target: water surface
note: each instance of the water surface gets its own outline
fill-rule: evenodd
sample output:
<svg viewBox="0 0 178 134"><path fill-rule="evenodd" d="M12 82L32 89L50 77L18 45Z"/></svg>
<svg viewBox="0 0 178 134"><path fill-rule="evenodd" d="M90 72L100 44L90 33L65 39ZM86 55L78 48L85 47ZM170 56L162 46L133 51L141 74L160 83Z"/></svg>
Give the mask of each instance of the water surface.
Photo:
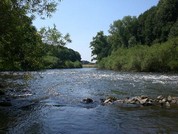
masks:
<svg viewBox="0 0 178 134"><path fill-rule="evenodd" d="M10 75L9 72L5 72L1 73L0 78L1 82L7 86L2 90L5 90L8 97L0 96L0 100L7 99L11 100L12 106L8 107L0 107L0 133L9 133L46 134L94 134L109 134L129 133L133 134L146 133L178 133L178 107L171 108L151 107L121 107L117 105L103 105L100 103L100 99L112 96L119 98L131 97L139 95L147 95L154 98L159 95L166 95L178 96L178 75L166 74L142 73L132 73L118 72L94 69L94 68L86 69L72 69L52 70L48 70L40 72L16 72ZM80 101L86 97L94 99L94 103L90 104L85 104Z"/></svg>

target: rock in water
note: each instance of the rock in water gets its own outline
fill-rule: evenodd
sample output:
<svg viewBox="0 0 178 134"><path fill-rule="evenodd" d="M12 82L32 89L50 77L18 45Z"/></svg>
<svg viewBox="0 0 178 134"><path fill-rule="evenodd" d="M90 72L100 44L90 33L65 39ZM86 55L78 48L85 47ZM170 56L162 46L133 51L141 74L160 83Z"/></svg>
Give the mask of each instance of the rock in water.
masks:
<svg viewBox="0 0 178 134"><path fill-rule="evenodd" d="M172 101L172 97L170 96L168 96L167 99L170 103Z"/></svg>
<svg viewBox="0 0 178 134"><path fill-rule="evenodd" d="M158 100L162 100L164 97L161 95L157 97Z"/></svg>
<svg viewBox="0 0 178 134"><path fill-rule="evenodd" d="M143 105L147 103L149 99L147 98L142 99L138 100L141 102L139 103Z"/></svg>
<svg viewBox="0 0 178 134"><path fill-rule="evenodd" d="M112 100L110 99L106 99L104 102L104 104L108 103L112 103Z"/></svg>
<svg viewBox="0 0 178 134"><path fill-rule="evenodd" d="M90 103L93 103L93 100L90 98L86 98L81 101L87 104Z"/></svg>
<svg viewBox="0 0 178 134"><path fill-rule="evenodd" d="M169 102L166 102L165 106L166 104L166 107L170 107L171 106Z"/></svg>

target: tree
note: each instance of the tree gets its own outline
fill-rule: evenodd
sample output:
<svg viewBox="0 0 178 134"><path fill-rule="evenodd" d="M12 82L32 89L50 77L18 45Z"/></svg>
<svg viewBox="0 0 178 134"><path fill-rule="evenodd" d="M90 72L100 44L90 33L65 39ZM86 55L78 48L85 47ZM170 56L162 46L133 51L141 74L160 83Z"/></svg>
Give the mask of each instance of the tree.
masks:
<svg viewBox="0 0 178 134"><path fill-rule="evenodd" d="M138 21L136 17L127 16L125 17L121 20L114 21L112 25L110 27L109 32L110 34L109 38L109 42L112 46L112 50L114 51L121 47L123 47L128 48L129 46L129 41L131 37L134 37L136 41L135 42L136 44L137 40L138 23Z"/></svg>
<svg viewBox="0 0 178 134"><path fill-rule="evenodd" d="M37 14L41 16L42 18L46 17L44 16L51 17L52 13L56 11L56 8L59 1L62 1L60 0L3 0L2 2L3 4L7 4L11 6L12 9L19 9L23 10L27 15L27 13L33 15L31 16L35 16Z"/></svg>
<svg viewBox="0 0 178 134"><path fill-rule="evenodd" d="M42 38L43 43L50 45L63 46L64 46L68 43L70 43L73 41L70 39L70 35L68 33L64 36L58 31L55 25L53 26L55 27L51 28L50 27L46 28L44 27L40 29L39 33Z"/></svg>
<svg viewBox="0 0 178 134"><path fill-rule="evenodd" d="M103 31L100 31L100 33L99 31L95 37L93 37L93 41L91 43L90 41L90 46L92 50L92 56L97 56L95 57L91 60L95 60L99 61L103 58L108 56L110 53L110 46L107 40L107 36L105 36Z"/></svg>
<svg viewBox="0 0 178 134"><path fill-rule="evenodd" d="M104 37L105 41L103 38L102 33L97 33L97 36L93 38L93 41L91 42L92 54L95 55L100 67L111 69L125 70L146 71L177 71L178 65L177 54L178 46L177 48L178 26L178 0L160 0L157 6L152 7L148 10L139 16L138 18L129 16L124 17L122 20L118 20L114 21L110 27L109 31L109 35ZM109 53L105 53L105 48L107 49Z"/></svg>
<svg viewBox="0 0 178 134"><path fill-rule="evenodd" d="M128 42L128 46L131 47L132 47L137 44L137 42L135 36L133 36L129 38Z"/></svg>
<svg viewBox="0 0 178 134"><path fill-rule="evenodd" d="M163 42L167 40L168 39L168 35L170 31L171 28L176 21L178 16L178 1L176 0L160 0L157 6L157 8L154 21L155 25L154 23L155 27L154 32L158 34L156 34L156 39L160 41L158 42Z"/></svg>
<svg viewBox="0 0 178 134"><path fill-rule="evenodd" d="M40 68L42 51L41 47L42 47L41 37L37 34L37 30L36 29L32 24L32 19L27 16L23 9L17 8L12 8L12 5L11 5L5 1L1 1L0 4L0 15L1 13L0 20L0 49L1 53L0 54L0 58L1 62L0 63L1 69L10 70L28 70Z"/></svg>
<svg viewBox="0 0 178 134"><path fill-rule="evenodd" d="M169 37L170 38L177 37L178 35L178 18L175 24L174 24L170 30Z"/></svg>
<svg viewBox="0 0 178 134"><path fill-rule="evenodd" d="M81 67L81 57L79 53L73 50L66 47L60 46L51 45L47 45L47 55L45 55L45 64L47 68L63 68L67 67L68 68L77 67Z"/></svg>
<svg viewBox="0 0 178 134"><path fill-rule="evenodd" d="M56 10L56 7L58 2L54 0L49 0L51 1L45 0L2 0L0 3L0 52L1 50L0 57L0 69L7 70L32 70L41 68L43 65L43 61L44 51L46 47L42 41L42 39L40 35L32 24L32 21L35 15L40 15L43 19L45 16L50 17L52 13ZM52 28L54 29L49 29L49 34L50 32L49 38L49 42L53 43L56 45L65 45L66 43L71 41L68 34L64 36L57 31L56 27ZM27 16L31 15L31 17ZM60 40L58 40L59 38L60 36Z"/></svg>

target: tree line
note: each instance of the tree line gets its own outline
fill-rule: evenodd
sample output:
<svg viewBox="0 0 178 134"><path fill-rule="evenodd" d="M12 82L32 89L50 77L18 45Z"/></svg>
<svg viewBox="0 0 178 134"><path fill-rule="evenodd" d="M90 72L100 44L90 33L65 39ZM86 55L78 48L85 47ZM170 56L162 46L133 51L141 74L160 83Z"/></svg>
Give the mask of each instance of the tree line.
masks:
<svg viewBox="0 0 178 134"><path fill-rule="evenodd" d="M69 34L63 35L58 31L55 24L53 28L41 28L39 32L34 25L33 27L32 21L35 19L36 15L40 15L41 19L45 19L45 17L51 17L52 13L56 11L57 1L53 0L50 1L46 0L38 0L40 1L32 0L1 0L0 3L0 71L7 70L35 70L49 68L62 68L81 67L81 57L79 53L73 50L66 47L66 44L71 42L70 36Z"/></svg>
<svg viewBox="0 0 178 134"><path fill-rule="evenodd" d="M93 39L90 44L92 51L93 60L96 60L100 68L105 68L109 69L129 71L129 70L140 71L154 71L161 72L174 71L178 71L178 0L160 0L157 6L154 6L137 17L133 16L126 16L121 20L117 20L112 23L109 30L109 35L105 35L103 31L98 32L96 36Z"/></svg>

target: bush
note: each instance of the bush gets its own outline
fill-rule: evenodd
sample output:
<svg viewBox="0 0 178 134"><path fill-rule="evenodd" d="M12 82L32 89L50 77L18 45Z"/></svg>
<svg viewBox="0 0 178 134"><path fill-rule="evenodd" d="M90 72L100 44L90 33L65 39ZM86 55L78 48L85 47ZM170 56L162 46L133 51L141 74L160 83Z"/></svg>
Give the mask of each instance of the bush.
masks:
<svg viewBox="0 0 178 134"><path fill-rule="evenodd" d="M151 46L143 45L139 45L129 48L120 48L116 51L106 58L103 58L99 64L99 67L102 68L117 70L131 71L158 72L178 71L178 38L174 38L176 39L172 39L164 43L160 44L156 44Z"/></svg>
<svg viewBox="0 0 178 134"><path fill-rule="evenodd" d="M82 66L81 62L77 61L74 62L70 61L66 61L65 64L65 68L81 68Z"/></svg>
<svg viewBox="0 0 178 134"><path fill-rule="evenodd" d="M82 68L82 66L81 62L77 61L76 61L72 64L74 64L74 68Z"/></svg>

